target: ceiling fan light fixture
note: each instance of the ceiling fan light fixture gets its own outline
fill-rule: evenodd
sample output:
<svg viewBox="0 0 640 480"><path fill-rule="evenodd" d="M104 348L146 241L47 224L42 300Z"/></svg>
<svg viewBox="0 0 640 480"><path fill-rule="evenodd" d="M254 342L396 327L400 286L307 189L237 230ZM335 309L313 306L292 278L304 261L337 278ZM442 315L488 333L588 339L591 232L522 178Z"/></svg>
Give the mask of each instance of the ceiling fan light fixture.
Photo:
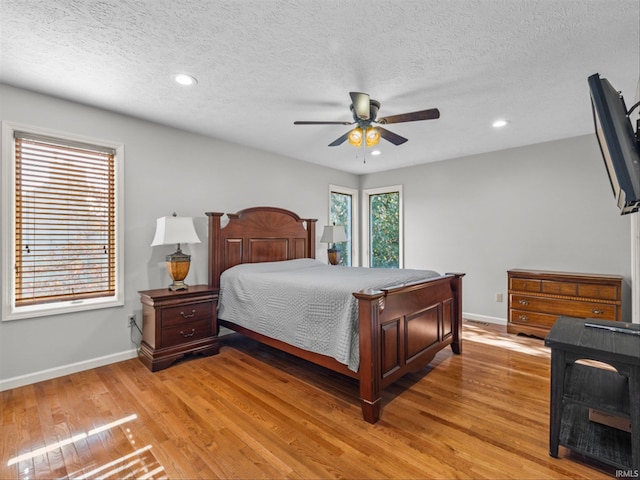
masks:
<svg viewBox="0 0 640 480"><path fill-rule="evenodd" d="M348 138L350 144L357 147L362 146L363 132L362 128L358 127L356 127L349 133Z"/></svg>
<svg viewBox="0 0 640 480"><path fill-rule="evenodd" d="M380 139L380 134L378 130L374 127L368 127L366 130L366 135L365 135L367 147L371 147L376 145L379 143Z"/></svg>

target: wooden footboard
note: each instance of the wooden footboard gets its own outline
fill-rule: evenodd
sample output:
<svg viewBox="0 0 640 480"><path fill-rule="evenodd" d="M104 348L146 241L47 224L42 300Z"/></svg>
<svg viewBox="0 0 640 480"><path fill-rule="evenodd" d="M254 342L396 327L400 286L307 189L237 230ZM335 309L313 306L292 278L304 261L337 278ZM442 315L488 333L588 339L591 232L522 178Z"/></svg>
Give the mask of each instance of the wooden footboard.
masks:
<svg viewBox="0 0 640 480"><path fill-rule="evenodd" d="M462 326L462 274L449 274L424 282L394 287L378 291L366 291L354 293L359 302L360 342L360 364L359 373L361 405L364 419L373 424L380 418L381 391L387 386L406 374L424 367L431 361L437 352L450 345L454 353L461 354L462 346L461 330Z"/></svg>

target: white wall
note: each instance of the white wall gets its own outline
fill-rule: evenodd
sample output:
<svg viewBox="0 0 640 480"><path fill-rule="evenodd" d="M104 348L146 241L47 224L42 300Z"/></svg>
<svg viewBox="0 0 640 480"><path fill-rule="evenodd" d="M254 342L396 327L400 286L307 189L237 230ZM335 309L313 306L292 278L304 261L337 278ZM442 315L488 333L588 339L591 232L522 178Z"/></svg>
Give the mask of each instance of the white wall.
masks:
<svg viewBox="0 0 640 480"><path fill-rule="evenodd" d="M192 255L192 267L186 282L190 284L207 283L205 211L232 212L255 205L270 205L290 209L305 217L317 218L320 228L328 219L327 197L329 183L357 188L358 178L354 175L185 132L155 124L7 86L0 84L0 119L118 142L125 143L125 307L33 319L0 322L0 390L63 373L135 356L135 346L131 341L126 319L128 314L135 313L140 321L141 309L137 291L164 287L171 282L165 270L164 257L171 248L149 247L154 234L156 218L176 212L181 215L194 217L201 244L184 246L183 251ZM318 243L317 258L326 259L325 245ZM323 229L317 228L318 241Z"/></svg>
<svg viewBox="0 0 640 480"><path fill-rule="evenodd" d="M610 187L595 135L588 135L569 139L417 166L361 177L361 189L402 183L404 190L405 268L432 268L441 272L467 272L463 284L463 310L471 316L496 321L507 321L507 269L526 268L624 275L625 279L623 316L630 317L630 217L619 215ZM503 303L495 302L495 293L503 293Z"/></svg>

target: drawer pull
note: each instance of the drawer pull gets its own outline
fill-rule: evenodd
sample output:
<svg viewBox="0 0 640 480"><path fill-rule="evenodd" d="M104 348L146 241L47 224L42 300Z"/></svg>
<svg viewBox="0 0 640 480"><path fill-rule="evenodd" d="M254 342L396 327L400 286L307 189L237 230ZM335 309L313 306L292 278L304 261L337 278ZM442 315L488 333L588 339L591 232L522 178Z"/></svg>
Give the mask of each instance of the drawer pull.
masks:
<svg viewBox="0 0 640 480"><path fill-rule="evenodd" d="M521 321L528 321L529 319L530 318L526 315L519 315L518 319Z"/></svg>
<svg viewBox="0 0 640 480"><path fill-rule="evenodd" d="M181 312L182 317L186 319L194 317L196 312L195 309L193 309L190 314L185 314L185 313L181 311L180 314Z"/></svg>
<svg viewBox="0 0 640 480"><path fill-rule="evenodd" d="M518 303L522 305L529 305L529 302L525 300L519 300L519 302Z"/></svg>
<svg viewBox="0 0 640 480"><path fill-rule="evenodd" d="M594 314L600 315L604 314L604 310L598 309L591 309L591 312Z"/></svg>
<svg viewBox="0 0 640 480"><path fill-rule="evenodd" d="M184 331L182 331L180 332L183 337L185 338L194 336L195 332L195 328L192 328L191 333L185 334Z"/></svg>

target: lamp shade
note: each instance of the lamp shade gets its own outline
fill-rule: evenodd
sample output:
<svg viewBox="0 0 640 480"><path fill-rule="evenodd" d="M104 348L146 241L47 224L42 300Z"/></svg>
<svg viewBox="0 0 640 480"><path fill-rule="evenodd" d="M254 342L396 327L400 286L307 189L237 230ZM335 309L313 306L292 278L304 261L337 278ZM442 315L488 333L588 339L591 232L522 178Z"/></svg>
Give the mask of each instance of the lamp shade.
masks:
<svg viewBox="0 0 640 480"><path fill-rule="evenodd" d="M348 241L345 232L344 226L340 225L339 226L334 225L330 226L325 226L323 232L320 242L327 243L340 243Z"/></svg>
<svg viewBox="0 0 640 480"><path fill-rule="evenodd" d="M151 246L178 244L187 244L200 243L200 240L195 230L192 217L165 216L157 219L156 231Z"/></svg>
<svg viewBox="0 0 640 480"><path fill-rule="evenodd" d="M374 146L378 144L380 140L380 135L378 130L374 127L370 127L366 129L366 143L367 147L369 147Z"/></svg>
<svg viewBox="0 0 640 480"><path fill-rule="evenodd" d="M363 129L359 127L355 127L350 133L349 131L348 140L353 146L359 147L362 143L363 133Z"/></svg>

